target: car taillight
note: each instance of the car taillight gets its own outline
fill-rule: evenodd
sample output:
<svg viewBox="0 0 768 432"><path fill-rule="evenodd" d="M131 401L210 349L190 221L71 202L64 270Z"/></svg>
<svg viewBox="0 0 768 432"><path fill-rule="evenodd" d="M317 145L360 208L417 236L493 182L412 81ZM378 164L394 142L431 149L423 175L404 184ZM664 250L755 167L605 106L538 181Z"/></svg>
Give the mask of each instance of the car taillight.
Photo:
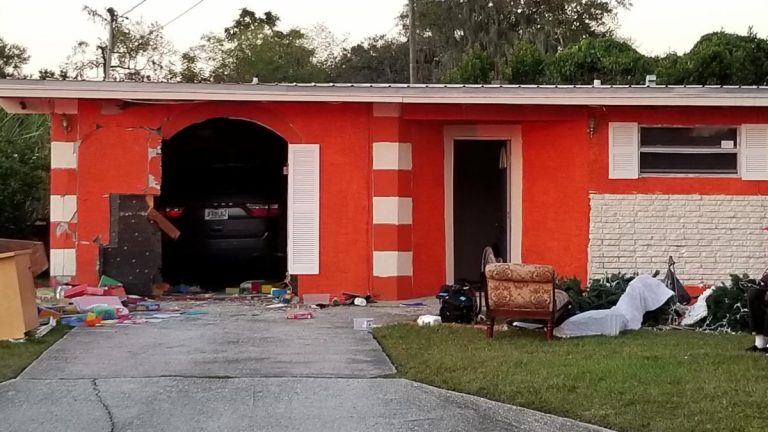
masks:
<svg viewBox="0 0 768 432"><path fill-rule="evenodd" d="M175 219L180 218L183 214L183 208L179 207L171 207L163 210L161 212L164 216L170 219Z"/></svg>
<svg viewBox="0 0 768 432"><path fill-rule="evenodd" d="M262 204L246 204L246 210L249 215L253 217L265 217L269 215L269 206Z"/></svg>
<svg viewBox="0 0 768 432"><path fill-rule="evenodd" d="M278 216L280 213L280 209L279 205L275 204L268 205L266 204L246 204L245 208L248 214L252 217L257 217Z"/></svg>

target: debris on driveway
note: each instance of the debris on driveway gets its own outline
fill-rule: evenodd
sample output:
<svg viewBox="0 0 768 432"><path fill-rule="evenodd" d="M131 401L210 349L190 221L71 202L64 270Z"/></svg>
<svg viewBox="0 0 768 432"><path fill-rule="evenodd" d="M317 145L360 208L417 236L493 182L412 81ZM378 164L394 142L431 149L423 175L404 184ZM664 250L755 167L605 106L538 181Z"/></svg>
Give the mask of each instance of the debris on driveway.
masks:
<svg viewBox="0 0 768 432"><path fill-rule="evenodd" d="M75 327L95 327L132 325L161 322L165 320L179 317L203 315L208 312L201 310L182 310L176 306L165 306L161 301L149 299L141 296L127 295L121 282L107 276L102 276L97 287L73 283L61 285L56 288L42 288L38 290L37 299L40 318L49 317L60 320L64 324ZM154 295L166 293L171 287L166 284L157 284L153 289Z"/></svg>
<svg viewBox="0 0 768 432"><path fill-rule="evenodd" d="M314 318L314 316L311 311L305 310L300 310L296 311L292 311L286 314L286 318L290 320L299 320L310 319Z"/></svg>
<svg viewBox="0 0 768 432"><path fill-rule="evenodd" d="M373 328L374 324L374 318L353 318L353 328L356 330L369 330Z"/></svg>
<svg viewBox="0 0 768 432"><path fill-rule="evenodd" d="M420 326L434 326L439 325L443 322L440 316L428 315L421 315L417 320L417 324Z"/></svg>
<svg viewBox="0 0 768 432"><path fill-rule="evenodd" d="M128 326L154 323L204 315L208 313L206 306L216 309L214 305L231 303L255 308L253 317L263 313L282 314L289 320L310 320L318 318L319 311L344 305L367 306L376 302L372 296L351 292L344 292L339 298L327 293L297 295L289 282L270 283L262 280L246 280L237 287L231 287L222 292L205 292L198 286L182 284L174 285L159 283L154 285L150 296L146 297L126 294L121 282L108 276L102 276L97 286L74 283L63 284L53 288L41 288L37 295L41 317L45 314L71 326L82 327ZM374 319L354 317L354 329L369 330L374 326ZM428 305L421 302L394 304L402 309L420 309Z"/></svg>

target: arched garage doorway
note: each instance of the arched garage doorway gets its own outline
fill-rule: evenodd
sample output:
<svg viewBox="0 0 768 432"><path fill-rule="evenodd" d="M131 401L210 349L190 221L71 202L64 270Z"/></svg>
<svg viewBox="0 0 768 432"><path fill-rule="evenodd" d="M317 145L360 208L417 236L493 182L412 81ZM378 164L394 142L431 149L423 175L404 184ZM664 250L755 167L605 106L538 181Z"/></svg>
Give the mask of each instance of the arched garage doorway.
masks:
<svg viewBox="0 0 768 432"><path fill-rule="evenodd" d="M282 279L286 272L286 216L287 176L285 171L288 149L286 140L272 130L251 121L228 118L213 118L184 128L162 143L162 185L157 207L182 232L178 240L163 238L162 271L164 279L171 284L197 284L213 289L239 285L242 281L252 279Z"/></svg>

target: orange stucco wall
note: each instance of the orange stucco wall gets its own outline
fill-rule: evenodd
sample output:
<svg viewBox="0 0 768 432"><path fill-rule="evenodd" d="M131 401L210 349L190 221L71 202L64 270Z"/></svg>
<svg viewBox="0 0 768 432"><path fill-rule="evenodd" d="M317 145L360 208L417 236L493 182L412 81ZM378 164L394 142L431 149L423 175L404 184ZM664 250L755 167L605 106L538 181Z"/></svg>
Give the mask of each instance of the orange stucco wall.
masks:
<svg viewBox="0 0 768 432"><path fill-rule="evenodd" d="M444 149L442 125L434 122L426 123L419 122L408 124L412 141L413 179L413 275L413 297L436 295L440 285L445 284L445 239L444 228L445 214L444 191Z"/></svg>
<svg viewBox="0 0 768 432"><path fill-rule="evenodd" d="M149 156L149 149L159 147L162 139L167 138L188 125L215 117L232 117L252 120L274 130L291 143L318 143L321 152L320 203L320 276L300 276L299 284L303 292L368 291L370 279L370 175L369 106L361 104L239 104L217 103L173 104L126 104L119 110L110 101L80 101L78 117L79 140L77 201L78 205L77 280L94 284L98 277L98 244L109 244L109 193L156 195L159 191L153 181L163 183L159 158Z"/></svg>
<svg viewBox="0 0 768 432"><path fill-rule="evenodd" d="M697 125L739 125L749 123L768 123L768 110L741 108L577 107L539 107L414 105L403 108L403 116L410 125L413 145L414 247L414 292L431 294L444 279L445 269L443 162L443 127L455 124L518 124L522 126L523 160L523 195L522 258L524 262L553 264L560 275L573 275L586 281L589 237L589 193L632 193L761 195L768 192L768 181L744 181L738 178L648 177L632 180L612 180L608 178L608 122L637 122L642 124ZM589 116L596 119L595 135L591 138L587 132Z"/></svg>
<svg viewBox="0 0 768 432"><path fill-rule="evenodd" d="M380 250L413 250L413 282L383 289L384 296L403 298L433 295L445 280L444 126L456 124L521 124L523 149L522 261L553 264L559 274L586 278L589 235L589 193L737 194L761 195L768 192L768 182L748 182L735 178L642 178L635 180L608 180L608 121L628 121L649 124L713 124L768 123L768 110L713 108L618 108L403 105L400 117L374 118L371 104L281 103L238 103L126 104L119 108L111 101L80 101L75 133L59 131L55 121L53 135L80 140L77 173L57 172L53 188L71 191L73 182L77 182L77 280L96 283L99 244L109 244L109 193L156 195L162 184L162 170L152 152L165 139L189 125L213 117L234 117L252 120L276 131L290 143L320 143L320 275L299 277L299 285L302 293L354 291L378 294L372 275L372 254L375 238ZM376 194L413 196L413 224L400 229L372 226L372 197ZM410 141L412 148L412 171L372 173L372 141ZM588 117L597 119L594 138L587 134Z"/></svg>
<svg viewBox="0 0 768 432"><path fill-rule="evenodd" d="M762 195L768 192L768 181L743 181L739 178L647 177L634 180L608 180L608 122L636 122L649 125L721 125L764 124L768 123L768 110L759 108L662 108L658 107L636 108L618 107L604 110L596 110L590 111L598 121L598 130L591 147L591 165L589 186L590 190L601 193L645 193L725 195Z"/></svg>

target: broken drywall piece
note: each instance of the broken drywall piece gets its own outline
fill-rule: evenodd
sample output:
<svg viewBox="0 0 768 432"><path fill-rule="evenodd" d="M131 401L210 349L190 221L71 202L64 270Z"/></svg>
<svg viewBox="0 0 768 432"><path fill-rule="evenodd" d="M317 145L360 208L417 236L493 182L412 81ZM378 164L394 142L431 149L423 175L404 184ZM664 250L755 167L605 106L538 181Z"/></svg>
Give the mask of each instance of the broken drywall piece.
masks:
<svg viewBox="0 0 768 432"><path fill-rule="evenodd" d="M180 231L166 218L154 208L150 208L147 213L148 219L156 223L160 230L171 238L177 240L180 235Z"/></svg>

